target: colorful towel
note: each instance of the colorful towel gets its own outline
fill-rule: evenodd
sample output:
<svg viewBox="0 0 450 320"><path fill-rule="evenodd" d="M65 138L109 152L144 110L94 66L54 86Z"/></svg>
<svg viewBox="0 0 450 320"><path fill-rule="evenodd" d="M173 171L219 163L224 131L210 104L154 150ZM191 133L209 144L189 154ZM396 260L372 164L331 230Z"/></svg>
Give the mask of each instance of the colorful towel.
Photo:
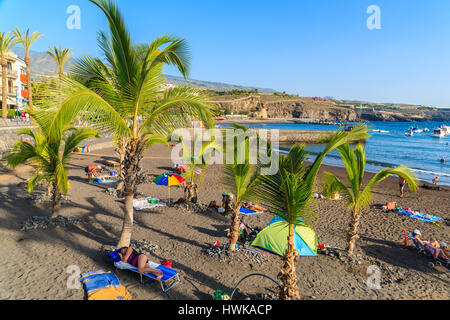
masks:
<svg viewBox="0 0 450 320"><path fill-rule="evenodd" d="M430 215L418 212L407 210L402 211L398 212L398 214L403 215L405 215L418 220L431 223L441 220L442 218L435 216Z"/></svg>
<svg viewBox="0 0 450 320"><path fill-rule="evenodd" d="M102 270L94 271L82 274L80 280L84 285L89 300L130 300L131 296L126 289L126 288L121 285L119 280L113 273L105 272Z"/></svg>
<svg viewBox="0 0 450 320"><path fill-rule="evenodd" d="M240 213L248 216L263 214L265 213L261 211L259 212L258 212L254 210L249 209L244 207L240 207Z"/></svg>

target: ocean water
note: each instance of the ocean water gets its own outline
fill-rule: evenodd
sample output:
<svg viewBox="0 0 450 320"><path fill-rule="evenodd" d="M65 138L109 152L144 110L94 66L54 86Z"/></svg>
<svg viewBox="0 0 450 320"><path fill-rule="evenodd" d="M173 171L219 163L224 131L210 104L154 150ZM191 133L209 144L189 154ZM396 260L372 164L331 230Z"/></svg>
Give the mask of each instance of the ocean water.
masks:
<svg viewBox="0 0 450 320"><path fill-rule="evenodd" d="M431 137L431 134L434 129L444 124L449 126L450 123L432 122L381 122L376 121L367 123L372 137L367 140L366 147L366 170L374 173L385 167L394 167L402 164L411 168L417 175L420 180L430 183L437 176L439 176L439 185L445 185L450 186L450 135L442 138ZM246 126L254 128L275 129L322 130L337 130L339 126L323 125L301 124L246 124ZM337 151L333 151L324 161L325 164L336 166L343 166ZM318 144L309 144L306 149L311 153L310 159L314 159L313 155L323 150L324 145ZM417 127L421 129L427 128L431 131L415 134L411 137L404 134L406 130L411 127ZM372 132L375 129L389 131L388 133ZM439 162L442 157L446 159L445 163Z"/></svg>

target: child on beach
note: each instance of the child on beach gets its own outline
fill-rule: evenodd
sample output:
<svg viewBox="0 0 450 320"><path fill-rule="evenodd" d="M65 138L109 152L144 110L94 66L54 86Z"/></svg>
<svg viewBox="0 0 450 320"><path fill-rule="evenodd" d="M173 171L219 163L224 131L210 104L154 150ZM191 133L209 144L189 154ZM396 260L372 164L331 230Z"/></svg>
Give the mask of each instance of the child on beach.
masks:
<svg viewBox="0 0 450 320"><path fill-rule="evenodd" d="M432 181L434 185L437 185L439 178L437 175Z"/></svg>
<svg viewBox="0 0 450 320"><path fill-rule="evenodd" d="M400 197L403 198L404 194L404 188L406 184L406 180L402 177L399 177L399 183L400 193Z"/></svg>

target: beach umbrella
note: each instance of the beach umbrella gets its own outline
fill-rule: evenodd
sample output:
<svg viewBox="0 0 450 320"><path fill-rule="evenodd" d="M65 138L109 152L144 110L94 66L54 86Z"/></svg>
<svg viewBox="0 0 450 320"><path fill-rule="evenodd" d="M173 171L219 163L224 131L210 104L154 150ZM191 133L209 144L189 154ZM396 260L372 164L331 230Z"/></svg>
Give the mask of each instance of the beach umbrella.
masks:
<svg viewBox="0 0 450 320"><path fill-rule="evenodd" d="M181 176L175 173L169 172L161 175L155 178L153 182L157 185L162 186L168 186L169 188L169 200L170 198L170 186L177 186L184 183L186 180Z"/></svg>

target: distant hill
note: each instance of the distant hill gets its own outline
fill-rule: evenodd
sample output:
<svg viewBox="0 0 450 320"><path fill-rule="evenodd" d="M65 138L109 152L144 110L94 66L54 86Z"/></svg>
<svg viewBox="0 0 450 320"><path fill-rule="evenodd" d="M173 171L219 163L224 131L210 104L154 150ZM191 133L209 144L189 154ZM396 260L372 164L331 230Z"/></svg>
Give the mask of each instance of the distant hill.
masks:
<svg viewBox="0 0 450 320"><path fill-rule="evenodd" d="M51 58L46 52L41 52L30 50L31 64L32 79L38 79L43 76L50 75L56 73L57 69L56 65ZM266 88L258 88L224 83L194 80L190 79L188 82L195 86L212 90L231 90L235 89L244 90L251 90L258 89L259 92L264 93L275 93L275 90ZM168 83L173 84L184 84L187 82L181 77L166 75ZM17 54L20 58L24 59L25 53L23 48L19 46L15 46L12 51ZM65 71L70 70L70 64L75 60L71 58L65 67Z"/></svg>

